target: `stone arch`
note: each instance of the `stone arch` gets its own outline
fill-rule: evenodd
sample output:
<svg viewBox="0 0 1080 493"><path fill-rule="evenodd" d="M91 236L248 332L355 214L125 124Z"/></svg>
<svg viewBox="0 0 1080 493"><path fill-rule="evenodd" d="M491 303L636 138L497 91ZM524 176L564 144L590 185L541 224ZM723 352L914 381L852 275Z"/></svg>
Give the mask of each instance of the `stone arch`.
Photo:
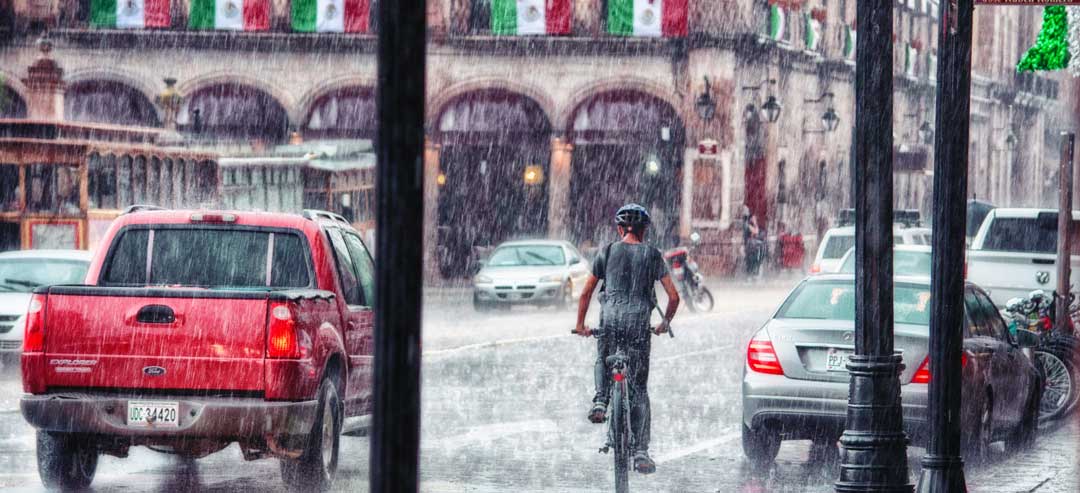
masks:
<svg viewBox="0 0 1080 493"><path fill-rule="evenodd" d="M198 91L208 87L225 85L240 86L248 86L267 94L286 111L290 125L296 126L300 119L295 99L284 89L268 82L264 79L256 78L229 72L217 72L196 77L192 79L180 82L177 87L178 92L186 97Z"/></svg>
<svg viewBox="0 0 1080 493"><path fill-rule="evenodd" d="M266 144L284 143L291 128L295 127L295 121L290 116L287 104L263 89L264 84L252 85L244 81L230 78L188 87L183 90L184 100L177 117L177 124L180 131L196 137L203 134L212 135L215 140L257 141Z"/></svg>
<svg viewBox="0 0 1080 493"><path fill-rule="evenodd" d="M560 107L557 113L554 113L553 126L561 131L569 131L573 123L574 115L583 104L603 94L613 92L636 92L648 95L665 103L672 108L684 127L688 120L683 110L683 102L674 97L674 91L655 82L640 77L620 77L591 83L576 90L567 100L569 104Z"/></svg>
<svg viewBox="0 0 1080 493"><path fill-rule="evenodd" d="M436 93L428 99L427 107L428 123L431 129L437 128L437 121L449 103L468 94L485 91L502 91L519 95L529 99L536 103L554 129L559 127L555 125L554 115L556 106L548 93L539 87L511 80L496 78L477 78L455 84Z"/></svg>
<svg viewBox="0 0 1080 493"><path fill-rule="evenodd" d="M84 71L66 81L64 104L64 116L65 120L110 124L155 127L161 125L161 114L159 108L154 104L153 91L135 79L106 72L94 72Z"/></svg>
<svg viewBox="0 0 1080 493"><path fill-rule="evenodd" d="M352 138L375 139L376 130L375 81L353 77L343 78L324 84L306 94L297 107L301 108L298 129L308 138Z"/></svg>
<svg viewBox="0 0 1080 493"><path fill-rule="evenodd" d="M12 115L16 117L26 117L28 109L26 105L28 100L28 90L19 78L14 73L0 68L0 90L10 91L7 96L21 103L22 112L16 113L21 116ZM1 109L0 114L4 113Z"/></svg>
<svg viewBox="0 0 1080 493"><path fill-rule="evenodd" d="M361 75L348 75L344 76L336 77L324 81L320 81L303 95L296 103L297 109L297 115L301 124L305 122L301 121L308 116L312 109L312 105L320 98L334 91L346 88L355 87L370 88L373 92L378 81L374 78L368 77Z"/></svg>

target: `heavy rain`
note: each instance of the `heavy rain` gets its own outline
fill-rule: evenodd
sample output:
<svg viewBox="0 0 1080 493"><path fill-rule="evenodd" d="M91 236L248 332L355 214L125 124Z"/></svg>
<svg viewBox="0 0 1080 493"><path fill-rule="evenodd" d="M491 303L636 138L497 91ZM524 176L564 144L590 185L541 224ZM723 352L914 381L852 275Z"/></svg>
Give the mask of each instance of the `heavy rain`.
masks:
<svg viewBox="0 0 1080 493"><path fill-rule="evenodd" d="M15 491L744 492L905 491L1080 492L1080 363L1073 267L1080 253L1080 222L1073 154L1080 113L1080 3L933 0L161 0L0 0L0 489Z"/></svg>

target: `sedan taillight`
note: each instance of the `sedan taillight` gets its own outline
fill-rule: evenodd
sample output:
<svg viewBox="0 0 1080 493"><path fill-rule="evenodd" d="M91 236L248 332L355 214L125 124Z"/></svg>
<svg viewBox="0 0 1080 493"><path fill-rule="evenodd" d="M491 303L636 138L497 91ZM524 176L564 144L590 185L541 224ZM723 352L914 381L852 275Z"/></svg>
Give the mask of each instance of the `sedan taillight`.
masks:
<svg viewBox="0 0 1080 493"><path fill-rule="evenodd" d="M928 355L912 377L912 383L923 384L927 384L931 381L930 362L929 356ZM968 360L966 352L962 352L961 355L961 368L966 367Z"/></svg>
<svg viewBox="0 0 1080 493"><path fill-rule="evenodd" d="M779 375L784 375L783 370L771 341L768 337L767 333L761 331L750 341L747 351L747 363L751 370L761 373Z"/></svg>

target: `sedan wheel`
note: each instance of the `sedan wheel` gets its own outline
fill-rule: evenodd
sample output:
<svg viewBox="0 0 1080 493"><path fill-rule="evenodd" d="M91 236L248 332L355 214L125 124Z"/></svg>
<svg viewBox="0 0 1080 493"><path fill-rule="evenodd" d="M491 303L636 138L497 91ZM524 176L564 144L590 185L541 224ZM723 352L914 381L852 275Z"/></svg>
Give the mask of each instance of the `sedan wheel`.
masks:
<svg viewBox="0 0 1080 493"><path fill-rule="evenodd" d="M573 291L572 284L568 281L564 285L558 299L555 304L555 307L559 310L565 310L570 308L573 303Z"/></svg>

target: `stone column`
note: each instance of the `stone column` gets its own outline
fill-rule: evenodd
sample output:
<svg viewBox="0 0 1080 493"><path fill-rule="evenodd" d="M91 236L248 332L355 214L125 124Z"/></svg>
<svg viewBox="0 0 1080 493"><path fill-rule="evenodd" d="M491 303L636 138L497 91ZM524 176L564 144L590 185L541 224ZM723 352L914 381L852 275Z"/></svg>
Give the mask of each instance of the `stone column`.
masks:
<svg viewBox="0 0 1080 493"><path fill-rule="evenodd" d="M51 58L52 44L46 40L42 40L37 43L42 54L38 60L28 68L28 76L22 80L27 88L27 111L29 119L54 120L63 120L64 114L64 94L63 69Z"/></svg>
<svg viewBox="0 0 1080 493"><path fill-rule="evenodd" d="M551 238L566 239L569 234L568 228L572 151L574 145L557 136L551 138L551 152L548 185L549 202L548 215L548 233Z"/></svg>
<svg viewBox="0 0 1080 493"><path fill-rule="evenodd" d="M424 239L424 262L423 267L427 283L439 280L437 252L437 223L439 187L437 181L439 173L440 150L442 146L425 138L424 161Z"/></svg>

